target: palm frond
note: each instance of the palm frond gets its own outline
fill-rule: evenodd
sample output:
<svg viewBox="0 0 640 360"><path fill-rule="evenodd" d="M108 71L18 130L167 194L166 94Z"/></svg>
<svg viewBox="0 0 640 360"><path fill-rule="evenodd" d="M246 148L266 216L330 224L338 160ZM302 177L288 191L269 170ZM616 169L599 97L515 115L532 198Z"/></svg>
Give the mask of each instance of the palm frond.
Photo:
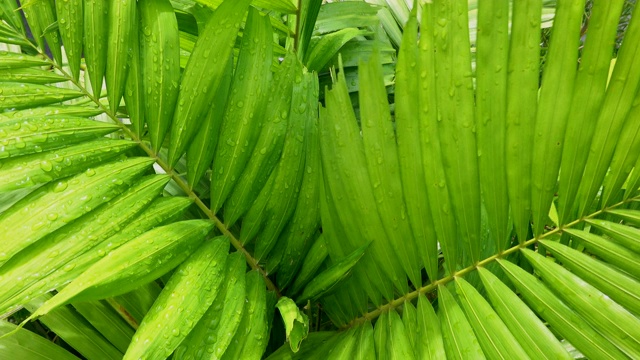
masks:
<svg viewBox="0 0 640 360"><path fill-rule="evenodd" d="M7 50L0 53L0 111L0 349L29 359L60 358L284 359L571 358L573 348L590 358L640 358L640 248L638 99L640 75L635 59L640 45L640 16L630 16L620 51L615 50L620 15L630 11L624 0L593 3L586 35L583 20L585 0L561 1L554 10L551 44L540 66L541 25L549 2L533 2L438 0L414 7L408 1L305 3L299 9L289 0L25 1L21 5L11 0L0 3L0 41ZM61 337L60 346L40 338L33 332Z"/></svg>

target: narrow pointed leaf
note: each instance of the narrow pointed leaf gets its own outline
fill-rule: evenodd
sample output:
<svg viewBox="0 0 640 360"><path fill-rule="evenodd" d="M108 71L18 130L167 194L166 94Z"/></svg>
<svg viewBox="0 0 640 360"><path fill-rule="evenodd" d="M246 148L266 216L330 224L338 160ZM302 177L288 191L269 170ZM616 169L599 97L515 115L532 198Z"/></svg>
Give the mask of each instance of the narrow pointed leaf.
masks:
<svg viewBox="0 0 640 360"><path fill-rule="evenodd" d="M330 292L332 288L338 284L348 276L350 275L351 270L357 263L364 254L370 244L365 245L334 264L319 274L308 283L300 296L297 300L297 303L303 303L309 299L315 300L324 295Z"/></svg>
<svg viewBox="0 0 640 360"><path fill-rule="evenodd" d="M17 69L13 68L11 69L0 70L0 82L13 82L22 83L45 84L56 83L66 81L69 79L52 71L39 69L40 68L19 68Z"/></svg>
<svg viewBox="0 0 640 360"><path fill-rule="evenodd" d="M602 262L569 247L553 241L542 240L541 242L554 256L562 261L563 265L579 277L604 293L612 299L636 315L640 314L640 283L626 275L613 269Z"/></svg>
<svg viewBox="0 0 640 360"><path fill-rule="evenodd" d="M462 310L453 296L445 286L439 284L438 288L439 300L439 316L444 346L446 352L447 358L456 359L484 359L485 357L482 351L475 335Z"/></svg>
<svg viewBox="0 0 640 360"><path fill-rule="evenodd" d="M36 190L18 202L0 216L0 241L2 248L0 255L0 263L4 263L21 250L42 238L44 236L89 212L94 208L116 196L128 187L147 170L153 161L145 158L133 158L122 162L112 163L98 167L70 178L50 183ZM29 217L25 215L28 211Z"/></svg>
<svg viewBox="0 0 640 360"><path fill-rule="evenodd" d="M551 327L586 356L590 358L614 359L626 357L621 351L598 333L581 317L553 294L542 282L513 263L503 260L497 260L507 275L531 309L548 322Z"/></svg>
<svg viewBox="0 0 640 360"><path fill-rule="evenodd" d="M261 275L257 271L252 271L246 274L246 296L242 320L234 337L221 359L226 360L239 359L256 360L260 360L267 345L269 325L267 322L267 311L274 311L266 308L266 291L264 282Z"/></svg>
<svg viewBox="0 0 640 360"><path fill-rule="evenodd" d="M192 188L198 184L208 170L213 168L212 162L218 142L222 137L220 131L226 106L230 92L230 87L233 74L232 67L232 62L230 61L227 66L229 67L225 73L218 92L216 94L209 110L200 130L187 150L187 181ZM207 181L212 177L206 177Z"/></svg>
<svg viewBox="0 0 640 360"><path fill-rule="evenodd" d="M457 227L451 208L452 207L445 175L440 140L440 135L438 131L437 88L435 73L435 41L433 36L435 23L435 5L431 3L426 3L423 8L422 22L420 32L426 35L420 37L418 60L419 61L421 82L418 91L420 109L419 107L420 135L423 143L422 152L422 160L425 174L426 190L437 239L442 247L445 260L445 267L449 273L453 273L458 261L458 240L456 232ZM429 260L423 265L428 266Z"/></svg>
<svg viewBox="0 0 640 360"><path fill-rule="evenodd" d="M624 209L611 209L606 212L616 216L631 224L638 226L640 225L640 211L636 210ZM593 225L599 226L598 222L593 222ZM625 244L630 248L632 248L630 244ZM594 221L591 218L590 221ZM607 229L602 229L605 230Z"/></svg>
<svg viewBox="0 0 640 360"><path fill-rule="evenodd" d="M8 51L0 51L0 70L17 69L31 67L36 67L49 66L50 64L42 58L36 56L26 55L19 53L12 52Z"/></svg>
<svg viewBox="0 0 640 360"><path fill-rule="evenodd" d="M419 295L417 310L418 321L416 330L417 331L415 348L417 359L436 359L446 357L440 325L438 318L432 306L429 301L424 295Z"/></svg>
<svg viewBox="0 0 640 360"><path fill-rule="evenodd" d="M125 82L124 98L128 116L132 126L135 135L140 139L144 132L145 118L144 108L145 104L143 84L144 82L142 75L140 49L139 37L138 36L140 24L136 23L132 29L131 50L128 59L128 67L127 76Z"/></svg>
<svg viewBox="0 0 640 360"><path fill-rule="evenodd" d="M420 270L421 266L410 223L404 213L408 213L409 218L415 217L425 224L423 216L415 207L406 207L403 190L408 191L407 196L413 193L416 185L424 186L422 171L410 175L406 173L409 168L422 168L418 166L410 166L403 150L411 149L414 154L420 143L401 137L409 132L413 135L418 135L412 125L400 122L399 101L396 105L396 128L399 137L396 139L387 99L387 95L382 76L382 70L378 52L375 50L368 62L360 62L358 69L362 89L359 93L363 140L366 163L378 212L388 239L403 267L404 272L416 287L422 284ZM421 201L421 205L427 206L426 198L412 199L405 197L410 206L413 200ZM412 159L421 162L421 157L412 156ZM423 235L415 238L424 241ZM401 180L401 170L405 171ZM407 117L402 121L410 121ZM413 61L409 59L404 62Z"/></svg>
<svg viewBox="0 0 640 360"><path fill-rule="evenodd" d="M603 179L608 171L611 160L619 140L620 133L636 98L637 89L640 82L640 70L636 65L635 60L640 54L640 16L634 14L625 32L625 40L618 53L617 59L598 118L592 142L589 151L589 157L582 175L578 195L579 216L586 214L602 184Z"/></svg>
<svg viewBox="0 0 640 360"><path fill-rule="evenodd" d="M418 316L416 307L409 301L405 301L402 311L402 320L406 333L411 344L411 347L414 351L417 350L416 343L417 345L418 331Z"/></svg>
<svg viewBox="0 0 640 360"><path fill-rule="evenodd" d="M634 167L639 160L640 148L640 94L636 94L636 99L630 111L622 131L611 162L609 175L604 179L602 201L603 207L614 205L615 201L620 198L622 188ZM626 193L632 193L635 187L633 179L630 179L629 185Z"/></svg>
<svg viewBox="0 0 640 360"><path fill-rule="evenodd" d="M590 30L581 54L580 65L576 76L575 91L573 95L564 143L561 166L562 170L560 177L558 193L558 206L560 223L564 224L569 221L575 197L583 175L583 171L589 152L584 150L590 145L598 116L598 112L604 99L612 52L620 16L624 1L618 0L594 4L589 22Z"/></svg>
<svg viewBox="0 0 640 360"><path fill-rule="evenodd" d="M300 18L298 21L300 22L298 28L299 28L297 52L302 60L306 54L310 41L315 29L318 25L318 16L323 4L321 0L314 0L300 3L299 14Z"/></svg>
<svg viewBox="0 0 640 360"><path fill-rule="evenodd" d="M159 277L179 264L195 250L213 226L210 222L202 220L188 220L153 229L111 252L109 256L103 258L94 264L55 296L31 315L32 319L46 314L56 308L72 301L89 301L119 295L132 290L139 286ZM150 240L154 244L152 252L148 250Z"/></svg>
<svg viewBox="0 0 640 360"><path fill-rule="evenodd" d="M376 358L379 359L388 359L388 346L387 348L388 340L388 322L389 312L383 312L378 318L375 325L374 330L374 338Z"/></svg>
<svg viewBox="0 0 640 360"><path fill-rule="evenodd" d="M65 177L73 175L99 165L133 147L135 143L124 140L105 140L92 141L45 153L41 153L24 156L18 158L5 160L0 168L0 192L42 184Z"/></svg>
<svg viewBox="0 0 640 360"><path fill-rule="evenodd" d="M317 119L317 111L318 95L317 78L315 74L303 72L300 84L294 85L291 106L289 124L281 157L274 172L275 176L274 183L264 213L266 219L263 223L262 231L257 235L255 253L256 259L262 259L269 255L276 243L280 234L293 214L296 206L303 176L305 172L306 144L307 139L306 135L308 123Z"/></svg>
<svg viewBox="0 0 640 360"><path fill-rule="evenodd" d="M257 11L250 10L245 29L236 71L231 88L228 105L224 111L224 117L221 127L212 169L211 194L211 207L214 212L219 210L237 182L252 153L260 132L261 122L265 119L261 113L266 105L265 101L267 97L272 98L275 94L270 93L269 83L272 52L272 45L271 30L268 19L259 15Z"/></svg>
<svg viewBox="0 0 640 360"><path fill-rule="evenodd" d="M295 277L300 278L304 272L302 268L308 263L304 256L312 251L310 250L321 240L315 238L315 233L320 224L320 182L322 181L319 137L318 130L318 118L309 117L305 137L306 150L305 169L296 208L287 226L283 231L281 237L277 242L286 242L286 246L278 272L277 283L281 289L286 287ZM324 250L323 260L327 253L326 244L323 244ZM317 105L314 105L313 110L317 112ZM306 284L307 279L301 281ZM314 245L310 243L315 239ZM322 260L316 265L319 266ZM311 272L315 273L316 268Z"/></svg>
<svg viewBox="0 0 640 360"><path fill-rule="evenodd" d="M249 4L249 0L241 0L239 1L225 1L216 9L199 35L193 51L185 68L180 85L180 89L171 129L171 141L169 153L169 165L174 166L178 161L195 134L199 129L198 125L206 113L210 100L217 90L222 79L222 72L227 69L226 64L229 60L240 24L245 14ZM211 66L210 61L214 61L214 66Z"/></svg>
<svg viewBox="0 0 640 360"><path fill-rule="evenodd" d="M121 352L125 352L135 332L117 312L105 302L99 301L92 301L73 304L73 308L92 325L112 344Z"/></svg>
<svg viewBox="0 0 640 360"><path fill-rule="evenodd" d="M622 224L616 223L609 221L598 219L587 219L586 221L597 228L612 239L617 243L622 246L639 254L640 254L640 229ZM629 220L632 216L640 218L640 213L636 212L631 212L634 210L625 210L621 209L619 210L613 210L608 212L621 216L625 220L633 222L633 220Z"/></svg>
<svg viewBox="0 0 640 360"><path fill-rule="evenodd" d="M123 354L97 331L89 322L70 306L65 306L57 309L43 317L39 320L43 324L78 352L86 358L91 359L120 360ZM51 295L46 295L34 300L25 306L26 309L32 312L46 301L51 298Z"/></svg>
<svg viewBox="0 0 640 360"><path fill-rule="evenodd" d="M635 170L636 169L640 169L640 158L638 158L634 167L634 172L633 170L627 181L627 189L625 192L623 197L625 200L633 196L637 197L640 186L640 171Z"/></svg>
<svg viewBox="0 0 640 360"><path fill-rule="evenodd" d="M502 320L498 316L489 304L472 285L462 278L456 278L455 283L460 302L484 352L489 358L504 359L512 358L525 359L530 358L523 349Z"/></svg>
<svg viewBox="0 0 640 360"><path fill-rule="evenodd" d="M349 241L349 248L344 253L349 253L368 242L372 242L369 252L365 257L362 266L367 269L368 276L375 287L379 289L383 297L389 297L388 286L392 284L402 291L408 286L404 278L404 272L389 241L387 241L383 225L376 208L376 200L372 191L373 187L366 165L366 157L360 131L349 97L344 72L340 72L331 90L325 92L327 110L320 109L320 139L325 190L325 195L335 208L341 210L334 213L345 233L346 239L340 239L341 242Z"/></svg>
<svg viewBox="0 0 640 360"><path fill-rule="evenodd" d="M11 109L21 109L57 103L83 96L80 91L50 86L33 84L20 84L12 82L2 82L0 85L0 111Z"/></svg>
<svg viewBox="0 0 640 360"><path fill-rule="evenodd" d="M178 94L178 86L180 79L180 50L178 25L174 11L169 0L144 0L138 2L140 17L140 61L143 91L145 119L149 127L149 133L152 145L156 152L160 150L165 136L170 126Z"/></svg>
<svg viewBox="0 0 640 360"><path fill-rule="evenodd" d="M175 359L191 359L195 360L204 358L219 359L223 354L231 342L242 318L245 304L245 273L246 265L244 257L238 252L228 255L226 262L226 275L216 298L197 324L176 350L174 355Z"/></svg>
<svg viewBox="0 0 640 360"><path fill-rule="evenodd" d="M84 27L83 31L84 35L84 53L87 70L94 97L99 99L103 84L103 79L105 72L107 60L107 51L109 22L109 18L108 14L110 5L108 0L97 0L93 1L86 1L84 4Z"/></svg>
<svg viewBox="0 0 640 360"><path fill-rule="evenodd" d="M34 44L27 39L26 39L22 33L25 31L19 31L14 28L10 25L0 23L0 39L3 43L21 46L25 46L30 47ZM6 3L10 3L13 1L8 1L6 2L0 3L0 7ZM2 16L2 9L0 9L0 19Z"/></svg>
<svg viewBox="0 0 640 360"><path fill-rule="evenodd" d="M407 333L400 317L396 311L389 311L389 327L388 336L389 359L394 360L401 360L405 359L407 360L416 359Z"/></svg>
<svg viewBox="0 0 640 360"><path fill-rule="evenodd" d="M367 31L356 28L345 28L323 36L316 41L311 42L307 53L305 57L305 64L308 70L319 72L324 69L325 69L329 62L338 52L344 44L358 36L367 34Z"/></svg>
<svg viewBox="0 0 640 360"><path fill-rule="evenodd" d="M23 4L22 9L32 31L32 34L41 50L44 52L44 39L55 61L58 65L62 66L62 56L60 38L57 28L51 31L47 30L56 23L56 16L53 0L42 0L38 1L31 1L26 4Z"/></svg>
<svg viewBox="0 0 640 360"><path fill-rule="evenodd" d="M128 223L130 218L134 218L149 205L154 198L159 195L169 179L165 176L153 176L143 179L128 191L90 213L80 218L46 237L19 253L0 268L0 285L4 289L0 299L0 315L8 311L13 305L19 305L25 288L32 298L61 285L60 278L56 279L49 276L59 270L72 276L73 272L82 271L88 267L77 264L77 258L88 252L99 252L95 247L119 232L122 226ZM49 286L42 290L42 286L37 290L31 286L38 283L45 283ZM106 255L103 249L101 255L97 253L96 259ZM23 274L34 274L28 277L20 276ZM67 277L65 282L73 278Z"/></svg>
<svg viewBox="0 0 640 360"><path fill-rule="evenodd" d="M24 329L17 329L17 326L5 320L0 320L0 336L15 331L12 335L0 338L0 357L21 359L28 360L78 360L78 358L63 348L35 333Z"/></svg>
<svg viewBox="0 0 640 360"><path fill-rule="evenodd" d="M396 70L396 88L395 117L397 137L397 156L401 178L401 187L395 189L398 197L402 192L406 208L396 209L394 214L386 213L383 218L396 218L400 225L394 233L403 238L396 241L406 253L402 260L410 270L405 270L416 285L422 283L420 276L414 273L420 268L418 254L430 278L437 278L437 240L427 192L425 188L425 173L423 165L423 145L420 130L420 120L416 116L419 112L419 81L415 74L419 58L417 34L418 30L418 23L414 12L405 26L403 45L400 50ZM369 74L373 77L382 80L382 67L376 64L375 71ZM406 211L410 229L405 229L406 225L402 215L398 220L397 214ZM386 131L393 135L392 123L386 119ZM395 173L391 163L388 167L391 176ZM386 106L386 92L384 90L382 103ZM361 100L363 115L366 108L365 103ZM364 73L360 73L361 80L365 79ZM360 86L367 87L363 80ZM388 155L396 155L394 150ZM383 154L389 151L384 149Z"/></svg>
<svg viewBox="0 0 640 360"><path fill-rule="evenodd" d="M303 289L315 275L320 267L327 257L328 253L326 244L324 239L324 235L320 235L313 244L306 255L299 270L295 275L295 279L290 290L292 295ZM283 270L279 270L278 275L280 276Z"/></svg>
<svg viewBox="0 0 640 360"><path fill-rule="evenodd" d="M594 234L579 230L569 229L565 229L566 232L573 236L578 238L588 251L593 254L629 273L637 279L640 279L640 259L636 253L616 243Z"/></svg>
<svg viewBox="0 0 640 360"><path fill-rule="evenodd" d="M82 0L71 0L67 1L56 1L55 3L57 14L58 26L71 72L73 78L77 81L79 78L82 53L83 39L83 25L84 17L83 6L85 2Z"/></svg>
<svg viewBox="0 0 640 360"><path fill-rule="evenodd" d="M118 108L125 89L125 83L129 66L129 49L133 44L134 29L137 23L136 0L123 0L121 1L111 1L109 6L108 17L108 24L106 58L106 84L111 112L115 113ZM96 29L96 42L100 41L100 37L104 33L98 33L102 29ZM100 16L96 7L94 16ZM105 54L99 51L95 54Z"/></svg>
<svg viewBox="0 0 640 360"><path fill-rule="evenodd" d="M356 336L357 328L351 328L341 334L340 339L333 348L328 351L327 356L333 359L340 360L349 360L353 359L353 353L357 337Z"/></svg>
<svg viewBox="0 0 640 360"><path fill-rule="evenodd" d="M572 359L562 345L556 339L556 338L529 307L499 279L488 270L484 268L479 268L479 274L488 296L495 310L511 332L517 339L530 358L535 359L563 359L567 360Z"/></svg>
<svg viewBox="0 0 640 360"><path fill-rule="evenodd" d="M14 29L19 31L24 32L22 20L18 11L18 4L16 0L7 0L0 3L0 18L4 20Z"/></svg>
<svg viewBox="0 0 640 360"><path fill-rule="evenodd" d="M505 145L506 141L507 75L509 43L509 0L489 1L480 0L478 6L478 17L476 67L477 85L476 92L477 132L480 182L490 230L495 241L497 249L503 250L509 239L509 206L507 189Z"/></svg>
<svg viewBox="0 0 640 360"><path fill-rule="evenodd" d="M531 217L531 165L533 153L530 148L533 141L537 109L540 56L540 35L541 3L534 1L515 1L513 5L512 26L510 38L507 87L506 139L505 143L507 184L513 222L520 242L526 241Z"/></svg>
<svg viewBox="0 0 640 360"><path fill-rule="evenodd" d="M14 157L46 151L89 140L113 132L119 128L115 125L69 116L39 116L34 118L23 119L19 118L0 122L0 154L0 158Z"/></svg>
<svg viewBox="0 0 640 360"><path fill-rule="evenodd" d="M392 284L383 281L381 270L376 267L372 254L365 254L362 260L363 265L354 269L354 276L352 280L345 281L344 289L348 292L343 297L351 298L350 301L344 302L333 301L339 307L347 305L353 305L352 308L366 309L368 299L377 306L382 306L382 298L389 296L392 292ZM328 254L332 257L344 257L357 246L347 234L347 232L338 219L333 199L328 196L326 183L331 179L324 179L320 185L320 211L322 222L322 233L327 249ZM320 122L322 122L323 115L322 107L320 107ZM330 306L325 306L330 314L332 311ZM348 317L343 319L345 323L349 322ZM353 284L358 284L356 288L352 287ZM360 297L352 297L352 295L360 295ZM344 314L344 310L339 312Z"/></svg>
<svg viewBox="0 0 640 360"><path fill-rule="evenodd" d="M354 351L353 360L364 360L371 359L375 358L374 331L370 321L368 321L359 327L358 334L355 335L359 338L356 341L356 348Z"/></svg>
<svg viewBox="0 0 640 360"><path fill-rule="evenodd" d="M570 306L599 332L613 344L614 344L631 358L640 357L640 321L621 306L599 291L558 264L528 249L522 249L524 255L540 275L544 282L566 303Z"/></svg>
<svg viewBox="0 0 640 360"><path fill-rule="evenodd" d="M32 108L28 108L23 110L7 111L3 113L4 116L15 119L22 118L24 119L33 118L44 116L55 118L59 116L67 116L71 117L75 116L80 117L92 117L104 113L103 109L95 106L79 105L56 105L52 106L47 106Z"/></svg>
<svg viewBox="0 0 640 360"><path fill-rule="evenodd" d="M226 225L232 225L249 210L253 201L257 199L260 192L278 163L281 155L288 126L291 107L293 81L294 77L299 76L300 65L294 55L290 53L281 65L280 73L273 82L270 91L270 95L268 101L271 105L265 115L256 144L252 151L251 155L225 205L224 216ZM224 146L221 142L218 146Z"/></svg>
<svg viewBox="0 0 640 360"><path fill-rule="evenodd" d="M532 182L532 198L533 226L534 232L537 236L542 232L547 221L549 211L556 186L564 141L564 137L569 115L576 74L578 52L576 50L580 36L579 31L584 8L584 1L572 0L558 4L554 21L553 33L540 88L539 104L533 141L533 152L531 176ZM524 149L531 144L526 144Z"/></svg>
<svg viewBox="0 0 640 360"><path fill-rule="evenodd" d="M154 227L177 220L183 211L191 204L190 199L174 197L172 198L160 198L151 203L145 211L126 226L118 233L101 241L88 251L78 254L75 258L63 259L58 268L51 272L47 271L46 277L30 286L24 288L21 292L2 304L1 309L6 309L7 313L12 312L18 305L31 299L33 294L44 293L69 282L82 273L89 267L108 253ZM135 307L126 306L130 301L129 293L117 298L117 301L122 303L137 324L141 321L148 307L143 312L144 304L138 302ZM70 244L62 243L58 245L54 242L53 252L45 252L43 256L55 254L56 248L60 254L60 245L64 252L69 244L69 255L74 254L75 245L83 245L77 243L76 239L83 236L83 231L73 232L75 228L71 227ZM108 232L116 229L122 224L116 223L105 227L104 231ZM156 294L150 300L149 309L160 291L159 288ZM134 195L139 188L133 187L128 195ZM104 221L102 216L93 226L101 226L100 221ZM124 196L120 199L126 203L128 196ZM47 266L52 260L48 260L42 264ZM140 196L143 196L146 191L141 191ZM116 206L112 210L119 211Z"/></svg>
<svg viewBox="0 0 640 360"><path fill-rule="evenodd" d="M435 17L445 21L437 20L434 31L435 43L435 57L436 85L440 90L436 92L437 98L438 120L437 125L446 181L450 191L452 210L459 225L459 234L470 261L474 262L479 260L480 240L479 242L481 208L476 139L474 131L476 124L473 103L473 80L471 76L471 58L468 31L468 12L466 0L457 0L435 4Z"/></svg>
<svg viewBox="0 0 640 360"><path fill-rule="evenodd" d="M301 342L307 337L309 330L309 318L303 313L300 310L292 300L286 297L281 297L276 306L279 310L284 321L287 341L288 341L293 352L298 352Z"/></svg>
<svg viewBox="0 0 640 360"><path fill-rule="evenodd" d="M168 356L172 352L194 327L208 308L212 304L220 289L223 278L222 273L225 268L225 264L228 251L229 243L226 237L220 237L206 242L201 246L177 268L145 317L139 327L123 359L138 359L142 357L159 358ZM174 316L175 309L180 309L180 316ZM163 334L172 334L164 338Z"/></svg>

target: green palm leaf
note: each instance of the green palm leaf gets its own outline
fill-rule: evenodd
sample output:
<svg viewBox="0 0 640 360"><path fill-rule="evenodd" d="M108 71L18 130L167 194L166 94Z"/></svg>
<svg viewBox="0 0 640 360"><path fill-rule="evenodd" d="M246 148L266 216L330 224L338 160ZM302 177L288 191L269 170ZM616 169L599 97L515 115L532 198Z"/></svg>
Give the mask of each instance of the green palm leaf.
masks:
<svg viewBox="0 0 640 360"><path fill-rule="evenodd" d="M3 1L0 6L0 86L0 315L0 349L28 359L75 358L66 348L84 358L277 359L569 358L574 348L589 358L640 358L640 277L639 148L637 102L640 73L634 65L640 42L640 15L622 21L626 29L621 50L614 49L617 25L630 8L623 0L595 2L584 22L585 0L558 1L548 53L540 65L540 23L547 24L548 2L514 2L511 14L507 0L437 0L412 6L405 1L299 2L285 0L41 1Z"/></svg>

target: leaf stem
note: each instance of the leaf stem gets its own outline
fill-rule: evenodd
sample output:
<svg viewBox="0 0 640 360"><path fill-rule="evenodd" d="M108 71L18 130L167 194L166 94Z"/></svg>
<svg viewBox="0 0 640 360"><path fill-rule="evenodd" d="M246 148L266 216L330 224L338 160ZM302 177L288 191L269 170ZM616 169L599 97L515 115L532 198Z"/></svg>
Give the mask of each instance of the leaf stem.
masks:
<svg viewBox="0 0 640 360"><path fill-rule="evenodd" d="M298 54L299 52L300 33L301 27L301 14L302 0L298 0L298 4L295 15L296 15L296 21L294 39L294 49Z"/></svg>
<svg viewBox="0 0 640 360"><path fill-rule="evenodd" d="M148 156L154 160L194 202L199 209L204 212L222 234L226 235L232 245L235 249L243 254L248 264L253 270L257 270L262 276L268 289L275 292L279 298L281 295L280 291L274 283L269 278L265 270L259 265L257 260L246 250L237 238L224 224L197 195L189 186L185 180L181 177L161 158L130 129L118 119L118 117L96 98L83 86L64 70L61 66L51 59L36 46L29 41L29 44L55 68L61 72L64 77L78 88L88 98L96 104L114 123L118 125L125 134L136 143Z"/></svg>
<svg viewBox="0 0 640 360"><path fill-rule="evenodd" d="M389 311L403 305L406 301L410 301L417 298L420 294L426 294L435 291L439 285L444 285L452 281L457 277L462 277L481 267L486 266L497 259L501 259L520 250L536 243L540 240L556 234L562 233L563 229L572 227L586 220L597 216L611 209L615 208L631 201L636 201L640 200L640 195L620 202L573 221L543 234L538 237L528 240L499 253L482 260L475 264L458 271L453 274L446 277L442 278L393 300L367 313L360 317L353 320L349 323L341 328L343 330L374 319L379 316L385 311Z"/></svg>

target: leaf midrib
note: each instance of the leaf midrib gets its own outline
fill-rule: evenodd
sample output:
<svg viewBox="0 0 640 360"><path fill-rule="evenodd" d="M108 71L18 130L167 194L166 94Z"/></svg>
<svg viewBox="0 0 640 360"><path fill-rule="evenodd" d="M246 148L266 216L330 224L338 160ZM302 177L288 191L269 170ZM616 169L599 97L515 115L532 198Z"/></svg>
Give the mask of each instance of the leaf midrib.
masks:
<svg viewBox="0 0 640 360"><path fill-rule="evenodd" d="M94 103L128 136L152 159L162 168L165 173L171 177L174 181L196 205L214 224L219 231L228 238L231 244L235 249L243 254L247 263L252 269L256 270L260 273L264 280L268 289L275 292L278 298L281 297L280 289L270 280L265 270L260 266L255 258L245 249L237 238L209 208L188 185L163 159L158 156L132 131L124 124L103 104L97 99L83 86L71 76L59 65L26 38L23 39L48 62L53 67L61 72L62 76L76 86L84 96L88 98Z"/></svg>
<svg viewBox="0 0 640 360"><path fill-rule="evenodd" d="M627 199L607 207L568 223L562 226L542 234L538 237L535 237L489 257L454 273L448 276L444 277L395 299L355 319L340 329L344 330L374 319L381 315L383 312L392 310L402 306L406 301L410 301L417 298L420 294L427 294L436 290L439 285L445 285L453 280L457 277L462 277L499 259L502 259L522 249L537 243L538 241L563 232L564 229L572 227L588 219L594 218L599 215L609 210L614 209L627 203L634 201L640 201L640 195Z"/></svg>

